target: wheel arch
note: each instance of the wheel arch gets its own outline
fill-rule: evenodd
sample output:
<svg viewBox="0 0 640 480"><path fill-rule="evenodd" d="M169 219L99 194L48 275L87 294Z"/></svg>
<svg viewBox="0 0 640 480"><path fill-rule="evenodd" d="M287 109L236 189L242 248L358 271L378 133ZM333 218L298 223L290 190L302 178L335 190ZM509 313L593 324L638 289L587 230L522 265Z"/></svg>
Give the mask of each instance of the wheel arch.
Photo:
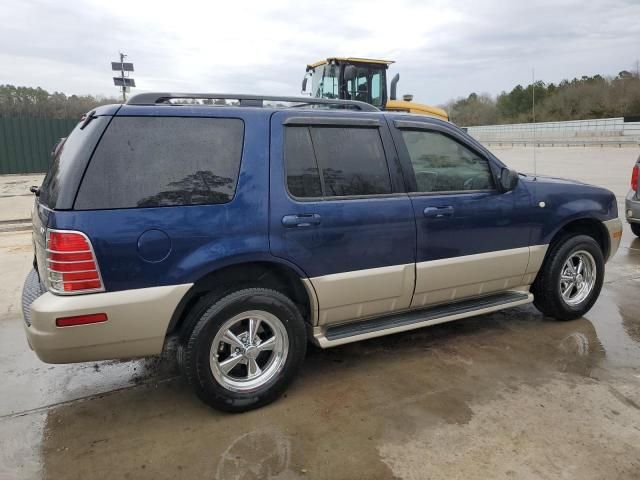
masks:
<svg viewBox="0 0 640 480"><path fill-rule="evenodd" d="M220 297L239 289L251 287L263 287L276 290L288 296L300 310L302 316L306 323L312 324L315 320L317 313L317 300L311 284L304 273L297 267L286 262L273 259L255 259L240 261L215 268L206 273L196 280L193 285L181 300L174 311L167 330L167 335L178 333L182 334L188 327L185 322L189 313L202 297L212 292L216 292Z"/></svg>
<svg viewBox="0 0 640 480"><path fill-rule="evenodd" d="M557 229L551 238L547 252L547 257L552 247L569 234L578 235L582 234L592 237L599 245L602 251L605 261L608 259L611 247L608 231L603 222L596 218L590 217L584 217L573 219L567 222Z"/></svg>

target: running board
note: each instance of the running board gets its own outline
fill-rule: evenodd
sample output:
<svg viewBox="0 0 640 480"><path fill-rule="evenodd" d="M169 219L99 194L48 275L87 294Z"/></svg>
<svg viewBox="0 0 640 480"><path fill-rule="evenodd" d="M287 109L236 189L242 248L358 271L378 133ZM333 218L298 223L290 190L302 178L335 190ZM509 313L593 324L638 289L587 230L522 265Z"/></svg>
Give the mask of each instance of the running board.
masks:
<svg viewBox="0 0 640 480"><path fill-rule="evenodd" d="M313 342L322 348L326 348L400 332L488 313L533 302L533 294L526 292L514 291L500 293L463 301L395 314L326 327L321 326L313 328Z"/></svg>

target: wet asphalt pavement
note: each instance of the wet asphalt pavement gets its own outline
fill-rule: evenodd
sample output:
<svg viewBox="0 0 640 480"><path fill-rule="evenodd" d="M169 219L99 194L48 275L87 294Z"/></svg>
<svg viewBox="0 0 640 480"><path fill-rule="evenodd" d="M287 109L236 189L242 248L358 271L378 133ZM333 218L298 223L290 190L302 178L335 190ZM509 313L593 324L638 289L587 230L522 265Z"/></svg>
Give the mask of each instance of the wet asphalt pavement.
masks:
<svg viewBox="0 0 640 480"><path fill-rule="evenodd" d="M264 478L389 479L463 478L467 479L574 478L640 479L640 243L625 224L622 247L609 264L601 297L584 319L557 323L528 306L327 350L310 348L300 377L281 400L259 410L239 415L222 414L203 405L179 376L171 350L161 358L71 365L43 365L27 347L21 326L20 290L31 260L30 235L16 232L0 235L0 479L29 478L132 478L260 479ZM539 150L538 171L607 185L623 200L637 149L555 149ZM495 152L515 168L530 172L531 149L504 149Z"/></svg>

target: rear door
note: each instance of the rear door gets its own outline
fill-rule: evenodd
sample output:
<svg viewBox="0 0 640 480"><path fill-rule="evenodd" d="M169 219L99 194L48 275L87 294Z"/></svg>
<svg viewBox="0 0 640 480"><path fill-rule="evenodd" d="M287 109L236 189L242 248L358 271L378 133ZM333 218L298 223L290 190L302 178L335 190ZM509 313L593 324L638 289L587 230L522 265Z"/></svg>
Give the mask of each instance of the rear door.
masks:
<svg viewBox="0 0 640 480"><path fill-rule="evenodd" d="M410 120L394 120L393 136L398 148L415 215L417 228L416 285L411 307L415 308L477 296L522 286L529 259L529 242L532 197L522 181L513 191L504 192L499 189L497 179L502 166L452 127L412 117Z"/></svg>
<svg viewBox="0 0 640 480"><path fill-rule="evenodd" d="M319 306L319 324L324 325L401 310L409 307L414 286L415 236L415 222L409 198L404 191L401 172L387 125L379 114L325 112L320 116L305 116L299 112L280 112L273 115L271 129L270 198L270 247L272 253L293 263L305 272L317 294Z"/></svg>

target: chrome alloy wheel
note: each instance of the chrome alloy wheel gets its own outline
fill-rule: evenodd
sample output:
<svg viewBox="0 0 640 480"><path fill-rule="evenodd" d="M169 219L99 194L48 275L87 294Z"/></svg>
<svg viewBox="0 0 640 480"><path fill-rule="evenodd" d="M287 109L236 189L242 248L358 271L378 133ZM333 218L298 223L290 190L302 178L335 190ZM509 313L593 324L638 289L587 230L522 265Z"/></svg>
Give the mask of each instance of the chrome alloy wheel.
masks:
<svg viewBox="0 0 640 480"><path fill-rule="evenodd" d="M589 295L595 286L597 274L597 269L595 261L592 255L584 250L579 250L571 254L562 267L559 285L561 295L565 303L570 306L576 306L585 300Z"/></svg>
<svg viewBox="0 0 640 480"><path fill-rule="evenodd" d="M260 310L244 312L233 317L224 323L214 338L210 353L210 367L213 374L218 383L229 390L239 392L248 392L261 387L278 374L282 369L286 361L289 348L289 344L287 332L281 321L274 315L268 312Z"/></svg>

